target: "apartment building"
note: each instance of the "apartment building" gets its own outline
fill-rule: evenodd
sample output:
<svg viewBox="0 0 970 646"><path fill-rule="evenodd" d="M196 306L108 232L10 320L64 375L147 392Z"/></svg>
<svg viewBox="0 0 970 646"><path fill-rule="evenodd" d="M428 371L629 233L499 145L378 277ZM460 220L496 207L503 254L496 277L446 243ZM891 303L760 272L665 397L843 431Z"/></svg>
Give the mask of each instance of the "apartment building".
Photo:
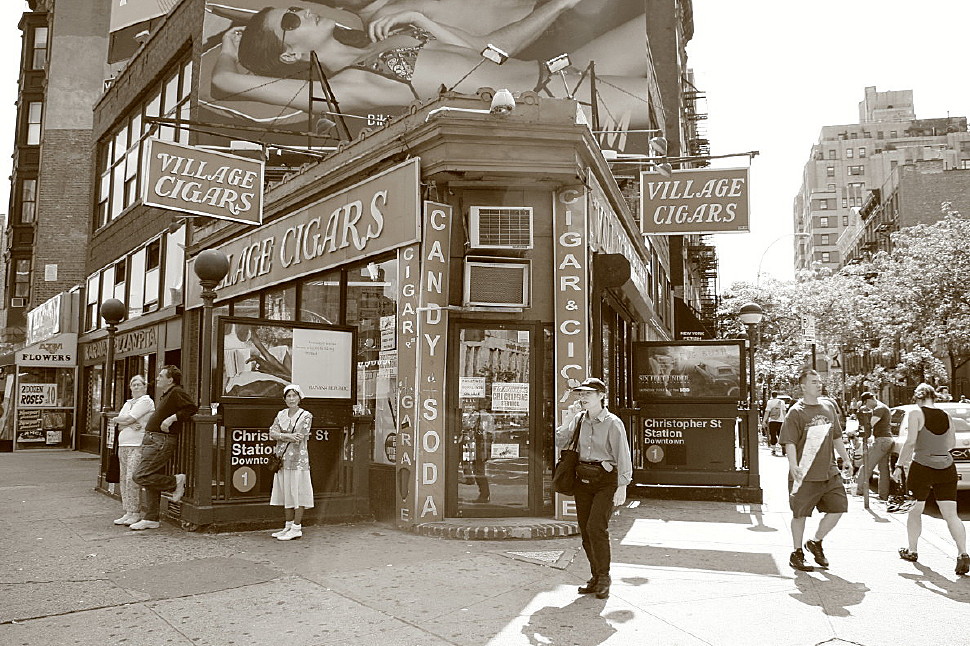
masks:
<svg viewBox="0 0 970 646"><path fill-rule="evenodd" d="M802 185L793 202L793 231L810 234L795 239L795 270L839 269L849 260L859 256L852 248L863 228L863 212L871 198L878 202L887 185L898 181L898 166L936 160L943 169L960 169L970 167L969 137L966 117L916 118L912 90L878 92L875 87L866 87L864 99L859 103L859 122L855 124L824 126L804 168ZM888 234L885 227L880 233Z"/></svg>

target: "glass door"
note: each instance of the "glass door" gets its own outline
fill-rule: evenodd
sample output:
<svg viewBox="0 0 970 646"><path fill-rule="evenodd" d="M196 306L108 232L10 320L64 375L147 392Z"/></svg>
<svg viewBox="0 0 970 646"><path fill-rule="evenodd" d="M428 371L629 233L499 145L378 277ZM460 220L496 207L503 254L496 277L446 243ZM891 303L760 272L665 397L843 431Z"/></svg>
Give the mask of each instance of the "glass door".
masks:
<svg viewBox="0 0 970 646"><path fill-rule="evenodd" d="M536 493L536 430L535 415L538 389L542 383L536 381L534 342L537 330L533 326L458 323L453 331L453 374L458 375L451 391L451 416L448 496L451 516L466 517L526 516L535 513L533 501L542 496Z"/></svg>

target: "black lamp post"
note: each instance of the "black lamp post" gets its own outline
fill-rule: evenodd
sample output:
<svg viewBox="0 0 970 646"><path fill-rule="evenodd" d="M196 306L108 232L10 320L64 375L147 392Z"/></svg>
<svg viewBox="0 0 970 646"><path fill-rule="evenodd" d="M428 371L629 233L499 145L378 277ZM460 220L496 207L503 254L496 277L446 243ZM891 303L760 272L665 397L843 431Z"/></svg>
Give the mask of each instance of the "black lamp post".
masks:
<svg viewBox="0 0 970 646"><path fill-rule="evenodd" d="M225 253L214 249L208 249L199 253L195 258L194 269L202 287L203 313L201 329L201 357L202 361L200 385L200 409L206 415L211 405L211 359L212 313L213 305L216 294L215 287L227 275L229 268L229 260Z"/></svg>
<svg viewBox="0 0 970 646"><path fill-rule="evenodd" d="M114 384L114 341L118 325L127 315L127 308L120 300L112 298L104 301L100 307L100 315L107 324L107 330L108 334L106 352L105 380L106 386L106 392L102 400L102 411L112 410L113 406Z"/></svg>
<svg viewBox="0 0 970 646"><path fill-rule="evenodd" d="M739 314L740 319L747 329L750 373L749 378L749 406L753 411L755 408L755 355L756 329L763 319L764 313L761 306L754 302L750 302L741 307Z"/></svg>

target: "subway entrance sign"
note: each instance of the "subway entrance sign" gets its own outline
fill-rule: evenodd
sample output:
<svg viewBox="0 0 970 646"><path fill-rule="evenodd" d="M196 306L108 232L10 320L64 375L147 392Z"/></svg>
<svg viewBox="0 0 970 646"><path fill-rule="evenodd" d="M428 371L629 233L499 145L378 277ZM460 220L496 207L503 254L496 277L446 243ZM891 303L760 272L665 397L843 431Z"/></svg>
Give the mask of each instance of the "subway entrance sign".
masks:
<svg viewBox="0 0 970 646"><path fill-rule="evenodd" d="M688 341L640 342L633 344L632 379L637 407L627 419L634 465L633 483L640 485L668 485L656 489L661 496L689 499L705 498L743 502L760 502L762 497L756 463L752 461L744 410L739 409L745 391L744 350L743 342L735 340L692 340Z"/></svg>

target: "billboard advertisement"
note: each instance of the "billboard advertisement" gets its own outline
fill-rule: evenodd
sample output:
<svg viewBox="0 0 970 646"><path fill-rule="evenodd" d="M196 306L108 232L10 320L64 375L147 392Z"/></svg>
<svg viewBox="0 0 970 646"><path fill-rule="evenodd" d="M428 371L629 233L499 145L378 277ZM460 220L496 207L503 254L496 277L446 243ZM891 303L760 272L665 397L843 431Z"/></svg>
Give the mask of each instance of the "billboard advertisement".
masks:
<svg viewBox="0 0 970 646"><path fill-rule="evenodd" d="M750 193L748 168L718 169L703 169L675 170L669 177L653 172L641 171L641 211L640 215L641 231L644 235L682 235L714 233L749 232L749 203Z"/></svg>
<svg viewBox="0 0 970 646"><path fill-rule="evenodd" d="M743 399L745 391L743 361L743 341L711 341L707 342L644 342L634 343L633 354L635 399L639 402L685 401L736 402Z"/></svg>
<svg viewBox="0 0 970 646"><path fill-rule="evenodd" d="M594 60L602 130L609 130L607 146L621 150L627 142L624 129L650 128L645 3L626 0L493 0L483 3L472 0L442 0L420 3L421 12L410 11L416 3L405 0L375 1L215 0L206 2L203 55L200 66L199 121L271 128L288 144L307 143L307 132L318 136L313 145L325 145L327 137L336 142L335 108L312 98L309 83L314 55L319 61L351 133L382 124L417 101L426 102L438 96L441 88L472 95L481 87L508 88L514 94L534 90L545 96L573 96L588 103L591 85L583 70ZM482 51L490 44L509 56L500 63L483 59ZM553 73L545 63L566 53L571 65ZM321 98L325 91L316 83L312 96ZM301 133L286 140L286 132Z"/></svg>

